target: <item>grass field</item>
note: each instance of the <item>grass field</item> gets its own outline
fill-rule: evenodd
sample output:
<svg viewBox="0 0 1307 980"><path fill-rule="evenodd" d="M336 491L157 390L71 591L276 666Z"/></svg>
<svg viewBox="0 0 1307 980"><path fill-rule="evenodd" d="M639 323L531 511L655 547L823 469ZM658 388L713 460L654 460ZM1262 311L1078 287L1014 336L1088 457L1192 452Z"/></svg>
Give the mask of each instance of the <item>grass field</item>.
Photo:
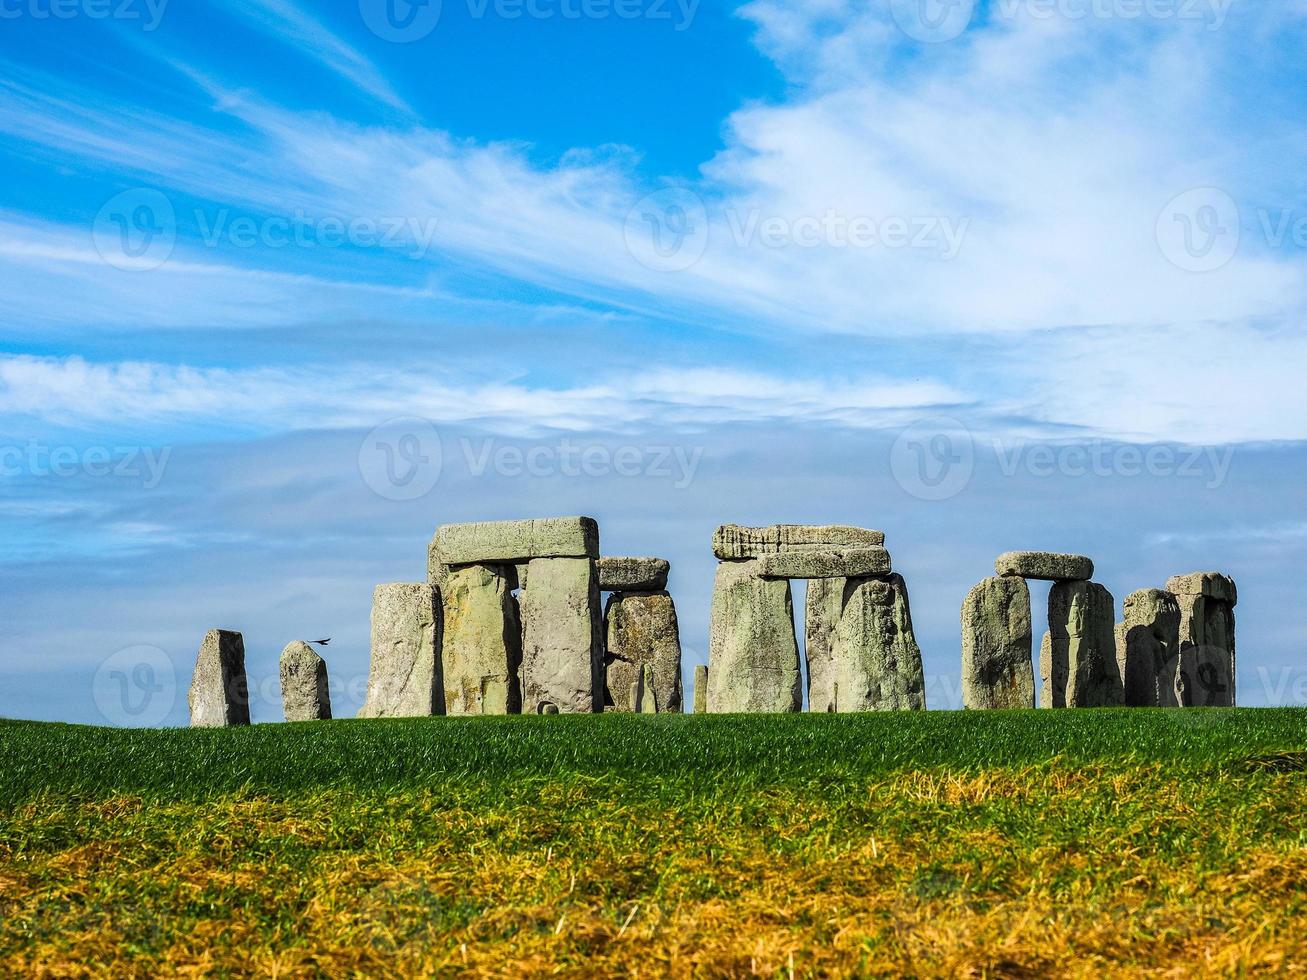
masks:
<svg viewBox="0 0 1307 980"><path fill-rule="evenodd" d="M638 975L1173 976L1307 972L1307 710L1274 709L753 717L625 716L340 722L221 731L131 731L0 721L0 975L15 975Z"/></svg>

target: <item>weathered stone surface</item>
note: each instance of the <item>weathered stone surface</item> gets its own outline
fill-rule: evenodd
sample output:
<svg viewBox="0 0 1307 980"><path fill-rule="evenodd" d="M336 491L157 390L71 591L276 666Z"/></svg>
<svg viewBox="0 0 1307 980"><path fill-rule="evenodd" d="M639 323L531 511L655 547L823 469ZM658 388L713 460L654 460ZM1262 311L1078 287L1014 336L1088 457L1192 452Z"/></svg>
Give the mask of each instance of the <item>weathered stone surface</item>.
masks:
<svg viewBox="0 0 1307 980"><path fill-rule="evenodd" d="M617 592L630 591L658 592L666 589L670 566L668 560L649 557L603 557L598 560L599 588L603 591Z"/></svg>
<svg viewBox="0 0 1307 980"><path fill-rule="evenodd" d="M835 669L835 705L838 712L925 710L924 675L920 650L914 638L906 586L901 576L894 574L885 579L848 580L843 597L843 610L833 638L833 657Z"/></svg>
<svg viewBox="0 0 1307 980"><path fill-rule="evenodd" d="M608 600L604 615L606 640L605 663L607 683L604 707L621 712L640 710L629 695L630 685L638 681L647 666L652 672L644 689L655 700L659 712L678 713L682 711L681 651L677 616L673 600L666 591L654 593L614 593Z"/></svg>
<svg viewBox="0 0 1307 980"><path fill-rule="evenodd" d="M1045 632L1041 640L1040 655L1040 671L1041 685L1038 704L1039 708L1066 708L1067 665L1064 659L1054 660L1052 638L1050 632Z"/></svg>
<svg viewBox="0 0 1307 980"><path fill-rule="evenodd" d="M707 711L714 713L735 713L796 712L802 709L801 676L797 640L794 629L792 595L788 581L759 578L757 561L720 562L717 572L711 611Z"/></svg>
<svg viewBox="0 0 1307 980"><path fill-rule="evenodd" d="M1121 705L1124 698L1123 682L1117 667L1114 601L1109 591L1098 583L1078 581L1059 581L1050 589L1048 651L1041 651L1041 666L1047 655L1049 672L1044 674L1046 696L1041 698L1041 707L1100 707Z"/></svg>
<svg viewBox="0 0 1307 980"><path fill-rule="evenodd" d="M529 587L520 593L524 637L522 663L523 713L548 713L551 705L560 713L585 713L603 710L603 641L596 562L588 558L543 558L530 561Z"/></svg>
<svg viewBox="0 0 1307 980"><path fill-rule="evenodd" d="M805 640L804 649L807 666L808 690L808 711L813 712L835 712L836 679L833 652L833 638L843 610L843 601L846 579L829 579L814 579L808 582L805 609Z"/></svg>
<svg viewBox="0 0 1307 980"><path fill-rule="evenodd" d="M1237 605L1237 590L1234 580L1228 576L1217 572L1198 572L1185 575L1172 576L1167 580L1166 590L1176 595L1198 595L1227 602L1232 606Z"/></svg>
<svg viewBox="0 0 1307 980"><path fill-rule="evenodd" d="M381 584L375 588L371 617L371 659L367 693L358 717L424 717L443 712L443 695L440 689L441 603L439 590L427 583Z"/></svg>
<svg viewBox="0 0 1307 980"><path fill-rule="evenodd" d="M1000 709L1033 708L1035 704L1035 683L1032 659L1031 595L1024 579L1016 576L986 578L972 588L964 601L961 612L962 688L964 706L969 709Z"/></svg>
<svg viewBox="0 0 1307 980"><path fill-rule="evenodd" d="M1094 568L1092 560L1086 556L1040 552L1006 552L995 561L996 575L1014 575L1029 579L1055 581L1086 581L1092 578Z"/></svg>
<svg viewBox="0 0 1307 980"><path fill-rule="evenodd" d="M704 665L695 665L693 703L693 714L704 714L707 710L708 674L708 667Z"/></svg>
<svg viewBox="0 0 1307 980"><path fill-rule="evenodd" d="M658 699L655 684L653 665L646 663L640 673L640 680L632 686L634 695L632 701L636 712L646 714L655 714L665 710Z"/></svg>
<svg viewBox="0 0 1307 980"><path fill-rule="evenodd" d="M280 659L280 676L285 721L289 722L327 720L332 718L327 666L322 657L305 641L293 641L283 649Z"/></svg>
<svg viewBox="0 0 1307 980"><path fill-rule="evenodd" d="M1143 589L1130 594L1124 601L1124 618L1116 627L1116 650L1118 671L1123 680L1124 703L1128 706L1163 707L1178 707L1181 703L1179 631L1180 627L1180 607L1173 593L1156 589Z"/></svg>
<svg viewBox="0 0 1307 980"><path fill-rule="evenodd" d="M468 565L450 569L442 588L443 630L441 657L445 715L517 714L522 709L518 674L521 658L521 633L516 604L511 593L515 573L511 566Z"/></svg>
<svg viewBox="0 0 1307 980"><path fill-rule="evenodd" d="M1188 706L1229 707L1236 704L1236 671L1235 620L1232 602L1212 596L1190 593L1176 595L1181 614L1179 630L1180 656L1180 681L1183 705ZM1223 595L1235 595L1232 581L1227 588L1218 583Z"/></svg>
<svg viewBox="0 0 1307 980"><path fill-rule="evenodd" d="M199 649L188 698L191 727L224 727L250 724L249 701L242 633L214 628L207 632Z"/></svg>
<svg viewBox="0 0 1307 980"><path fill-rule="evenodd" d="M597 521L588 517L553 518L443 525L437 530L434 541L435 560L447 566L480 563L516 563L542 558L565 557L598 559L599 555L599 535Z"/></svg>
<svg viewBox="0 0 1307 980"><path fill-rule="evenodd" d="M789 550L856 548L870 548L884 545L884 534L880 531L847 526L778 525L754 528L735 525L723 525L716 530L713 540L713 550L717 558L724 560L748 559Z"/></svg>
<svg viewBox="0 0 1307 980"><path fill-rule="evenodd" d="M764 578L806 579L819 580L889 575L891 568L890 553L883 547L865 548L794 550L765 555L758 559L758 574Z"/></svg>

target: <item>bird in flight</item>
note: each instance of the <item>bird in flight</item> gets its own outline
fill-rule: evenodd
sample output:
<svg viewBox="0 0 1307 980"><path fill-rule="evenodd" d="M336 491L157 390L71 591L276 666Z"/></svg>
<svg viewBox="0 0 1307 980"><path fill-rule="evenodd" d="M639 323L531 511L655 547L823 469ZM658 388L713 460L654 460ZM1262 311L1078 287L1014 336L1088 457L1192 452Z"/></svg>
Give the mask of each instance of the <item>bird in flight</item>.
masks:
<svg viewBox="0 0 1307 980"><path fill-rule="evenodd" d="M326 638L324 639L309 641L309 642L315 645L325 646L329 644L332 638Z"/></svg>

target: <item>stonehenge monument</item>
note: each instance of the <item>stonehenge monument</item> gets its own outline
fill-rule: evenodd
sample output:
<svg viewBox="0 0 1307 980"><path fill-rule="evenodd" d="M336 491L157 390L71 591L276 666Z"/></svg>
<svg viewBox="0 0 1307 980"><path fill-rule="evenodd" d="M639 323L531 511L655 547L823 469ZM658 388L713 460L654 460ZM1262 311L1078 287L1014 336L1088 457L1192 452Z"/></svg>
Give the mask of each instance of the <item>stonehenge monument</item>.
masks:
<svg viewBox="0 0 1307 980"><path fill-rule="evenodd" d="M249 701L243 638L240 632L214 629L207 632L199 649L188 696L191 727L226 727L250 724Z"/></svg>
<svg viewBox="0 0 1307 980"><path fill-rule="evenodd" d="M438 526L427 550L429 582L377 585L371 612L371 660L362 718L623 712L653 714L685 711L678 616L667 587L670 563L655 557L600 556L598 524L589 517L569 517ZM1095 564L1087 556L1028 551L1003 553L963 600L960 617L963 707L974 710L1034 708L1040 708L1234 706L1235 694L1234 580L1216 571L1172 576L1163 588L1142 588L1127 596L1117 623L1112 593L1092 579ZM905 582L893 569L883 532L848 526L722 526L712 537L717 566L710 616L708 663L694 666L693 713L789 713L803 710L804 670L795 626L791 579L808 581L803 626L809 712L925 710L925 679ZM240 632L214 629L206 634L197 655L188 700L192 727L222 727L251 724L244 644ZM278 667L286 721L328 720L333 717L327 665L309 643L293 641L282 650ZM1047 632L1043 632L1036 678L1029 580L1049 581Z"/></svg>
<svg viewBox="0 0 1307 980"><path fill-rule="evenodd" d="M1183 705L1183 686L1180 673L1180 606L1174 594L1165 590L1150 588L1131 593L1124 601L1124 619L1115 626L1118 668L1124 684L1124 702L1127 706L1178 707Z"/></svg>
<svg viewBox="0 0 1307 980"><path fill-rule="evenodd" d="M805 621L810 711L924 710L924 677L920 652L913 635L907 593L902 578L892 573L883 532L847 526L779 525L757 528L723 525L714 534L713 549L719 561L712 605L705 709L710 712L796 712L802 709L802 674L793 614L790 578L810 579Z"/></svg>
<svg viewBox="0 0 1307 980"><path fill-rule="evenodd" d="M1098 707L1120 705L1136 707L1233 706L1235 684L1233 606L1237 598L1233 580L1214 572L1171 577L1165 589L1145 588L1128 595L1123 605L1123 621L1114 624L1113 595L1092 579L1093 563L1088 557L1038 552L1006 552L995 561L997 577L985 579L971 590L961 608L963 705L971 709L1033 707L1033 676L1030 667L1031 630L1028 579L1050 580L1048 630L1043 636L1040 653L1040 707Z"/></svg>
<svg viewBox="0 0 1307 980"><path fill-rule="evenodd" d="M1218 572L1199 572L1169 577L1165 588L1176 597L1180 610L1179 644L1182 696L1184 706L1228 707L1236 705L1236 671L1234 607L1238 601L1234 580Z"/></svg>
<svg viewBox="0 0 1307 980"><path fill-rule="evenodd" d="M332 717L326 661L305 641L294 641L285 647L280 658L280 675L284 715L286 722L328 720Z"/></svg>
<svg viewBox="0 0 1307 980"><path fill-rule="evenodd" d="M656 705L655 712L680 713L683 709L679 628L674 602L666 590L669 568L667 560L652 558L605 558L598 561L599 589L611 592L604 613L605 653L605 708L617 711L650 711L649 705ZM643 700L638 700L631 692L638 690Z"/></svg>
<svg viewBox="0 0 1307 980"><path fill-rule="evenodd" d="M358 715L363 718L432 716L444 708L437 660L441 646L441 612L438 592L426 584L382 584L375 588L371 618L371 661L365 702Z"/></svg>

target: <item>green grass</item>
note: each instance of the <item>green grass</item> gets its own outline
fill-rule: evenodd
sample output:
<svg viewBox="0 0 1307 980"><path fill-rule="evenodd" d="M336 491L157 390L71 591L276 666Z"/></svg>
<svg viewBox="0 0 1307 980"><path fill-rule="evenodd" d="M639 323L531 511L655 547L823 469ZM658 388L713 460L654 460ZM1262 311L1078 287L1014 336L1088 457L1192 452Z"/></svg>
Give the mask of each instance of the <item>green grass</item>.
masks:
<svg viewBox="0 0 1307 980"><path fill-rule="evenodd" d="M131 731L0 721L0 975L441 975L956 976L1284 974L1307 960L1307 710L1093 711L760 717L585 717L353 721L221 731Z"/></svg>
<svg viewBox="0 0 1307 980"><path fill-rule="evenodd" d="M1190 772L1261 754L1307 748L1307 709L1096 710L1094 711L757 716L635 716L626 715L346 721L300 725L264 725L232 730L118 730L0 720L0 808L43 793L92 800L123 793L158 800L192 800L240 790L276 796L316 790L392 791L470 779L486 783L580 775L687 788L741 789L865 779L902 769L944 768L962 770L1033 765L1059 757L1070 762L1159 763Z"/></svg>

